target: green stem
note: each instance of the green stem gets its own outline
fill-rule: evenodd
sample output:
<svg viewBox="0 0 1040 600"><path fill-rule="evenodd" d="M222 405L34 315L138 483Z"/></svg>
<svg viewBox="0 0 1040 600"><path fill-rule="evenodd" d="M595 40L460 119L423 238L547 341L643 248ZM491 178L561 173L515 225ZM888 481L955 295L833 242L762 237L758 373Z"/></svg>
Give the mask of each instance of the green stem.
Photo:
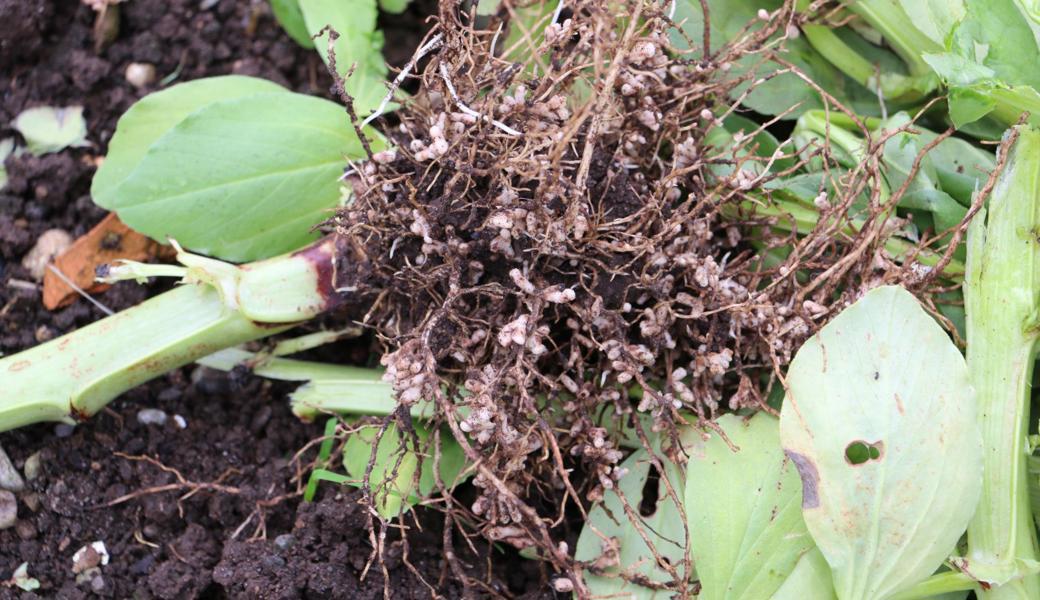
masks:
<svg viewBox="0 0 1040 600"><path fill-rule="evenodd" d="M878 90L885 99L898 102L916 102L925 97L937 84L937 78L930 73L910 76L889 72L881 72L877 66L866 59L845 43L828 25L806 24L801 27L808 41L819 53L827 58L834 66L861 85L877 94Z"/></svg>
<svg viewBox="0 0 1040 600"><path fill-rule="evenodd" d="M990 199L988 216L980 214L969 229L968 268L964 289L967 331L967 363L977 398L984 453L983 489L977 511L968 529L969 557L973 564L1013 569L1017 559L1036 560L1040 555L1030 509L1027 475L1027 439L1031 377L1036 356L1038 299L1040 295L1040 241L1036 235L1040 228L1040 131L1021 126L1018 139ZM1040 598L1040 576L1028 575L977 593L982 600Z"/></svg>
<svg viewBox="0 0 1040 600"><path fill-rule="evenodd" d="M922 582L907 590L890 597L889 600L925 600L947 593L972 590L976 587L977 583L971 578L963 573L955 571L946 571L934 575Z"/></svg>
<svg viewBox="0 0 1040 600"><path fill-rule="evenodd" d="M769 202L746 200L737 205L726 205L721 208L722 215L736 219L742 214L752 213L761 216L775 216L778 220L771 226L780 231L796 230L799 235L807 235L816 228L820 217L819 210L807 206L798 201L786 200L774 196ZM937 252L926 249L918 251L917 246L909 241L896 237L888 237L883 244L889 255L898 260L906 259L916 252L915 261L923 266L932 267L938 265L942 257ZM942 274L947 278L958 279L964 274L965 265L953 258L944 269ZM863 224L863 219L853 219L844 225L840 231L845 236L854 237Z"/></svg>
<svg viewBox="0 0 1040 600"><path fill-rule="evenodd" d="M65 421L82 420L96 413L120 393L221 348L270 335L286 329L258 325L234 311L228 311L216 290L206 285L185 285L151 299L139 305L40 346L0 360L0 387L4 392L0 401L0 430L8 430L41 421Z"/></svg>
<svg viewBox="0 0 1040 600"><path fill-rule="evenodd" d="M926 53L936 53L944 51L942 47L914 26L910 18L896 0L856 0L847 4L848 10L862 17L883 36L886 41L907 65L909 72L915 76L932 75L931 67L920 57Z"/></svg>
<svg viewBox="0 0 1040 600"><path fill-rule="evenodd" d="M123 391L219 350L278 333L335 306L339 300L332 288L334 248L332 240L323 240L295 253L248 265L236 266L181 252L178 257L188 270L172 271L168 266L136 265L115 269L115 276L134 278L172 272L185 277L185 284L137 306L29 350L0 359L0 432L40 421L75 421L92 416Z"/></svg>

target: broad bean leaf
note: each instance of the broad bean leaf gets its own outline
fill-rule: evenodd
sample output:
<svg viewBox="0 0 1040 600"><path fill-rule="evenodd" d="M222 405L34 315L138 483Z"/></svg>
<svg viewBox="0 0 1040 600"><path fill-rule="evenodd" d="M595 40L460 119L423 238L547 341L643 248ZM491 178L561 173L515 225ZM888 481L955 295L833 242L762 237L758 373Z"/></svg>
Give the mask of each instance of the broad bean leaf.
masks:
<svg viewBox="0 0 1040 600"><path fill-rule="evenodd" d="M329 215L340 199L339 178L350 157L363 157L363 150L343 108L329 101L295 93L277 92L257 94L211 103L187 116L152 144L145 155L104 206L118 212L124 223L157 240L175 239L188 249L231 261L251 261L291 251L317 237L310 229Z"/></svg>
<svg viewBox="0 0 1040 600"><path fill-rule="evenodd" d="M298 0L301 11L309 33L314 39L315 46L324 61L331 67L331 57L335 58L335 67L339 76L346 78L344 85L346 91L354 100L355 109L359 115L366 115L376 108L386 93L385 81L388 71L382 55L383 35L376 28L378 12L375 0ZM329 52L329 32L320 33L328 27L339 35L332 47L332 57ZM353 65L354 72L348 76Z"/></svg>
<svg viewBox="0 0 1040 600"><path fill-rule="evenodd" d="M804 600L808 599L819 600L836 600L835 593L829 566L820 551L816 547L802 555L788 577L773 595L770 600Z"/></svg>
<svg viewBox="0 0 1040 600"><path fill-rule="evenodd" d="M269 0L274 15L279 23L289 36L301 46L310 49L314 49L314 43L307 29L299 4L299 0Z"/></svg>
<svg viewBox="0 0 1040 600"><path fill-rule="evenodd" d="M19 132L25 140L28 151L36 155L58 152L68 147L81 147L88 146L86 121L83 116L83 106L58 107L42 106L24 110L11 122L11 127Z"/></svg>
<svg viewBox="0 0 1040 600"><path fill-rule="evenodd" d="M942 141L929 152L929 158L935 169L941 189L952 197L959 203L965 206L970 206L973 194L982 188L995 166L995 158L992 153L981 149L962 139L955 137L951 137ZM921 129L919 135L924 145L936 137L932 132Z"/></svg>
<svg viewBox="0 0 1040 600"><path fill-rule="evenodd" d="M880 114L876 95L841 72L801 37L785 41L784 58L797 66L820 86L859 114L868 115ZM785 73L757 86L744 102L747 107L764 114L777 115L797 105L797 109L787 116L793 119L806 110L824 107L820 96L795 74ZM746 25L755 26L758 9L775 10L781 6L781 0L709 0L708 4L713 50L737 36ZM682 31L672 31L671 43L681 49L688 49L691 41L697 48L701 42L704 23L700 0L677 0L674 21L682 24ZM753 68L759 57L750 55L734 66L734 73L741 73ZM780 68L776 63L769 62L758 69L758 75L763 76ZM734 91L734 98L745 90L743 86Z"/></svg>
<svg viewBox="0 0 1040 600"><path fill-rule="evenodd" d="M618 563L605 565L605 575L599 575L586 571L584 578L594 597L622 597L634 600L665 600L672 597L673 592L647 588L621 578L622 574L642 576L653 582L664 583L671 581L670 575L656 563L654 555L627 514L617 490L606 490L602 501L591 509L576 545L575 556L577 560L594 562L604 555L605 539L611 539L618 544ZM681 512L669 495L663 478L657 480L656 489L652 490L656 499L649 507L641 504L652 466L646 449L639 449L621 463L621 467L628 470L618 484L618 488L639 521L639 525L660 556L669 560L681 576L685 540ZM671 462L666 462L665 467L668 480L677 494L682 494L682 474L679 468Z"/></svg>
<svg viewBox="0 0 1040 600"><path fill-rule="evenodd" d="M432 442L428 442L430 434L428 427L414 422L415 440L408 434L402 435L396 424L390 424L379 440L369 478L369 484L378 512L386 518L396 517L408 506L413 505L436 489L436 478ZM350 483L356 486L363 485L365 472L373 458L373 451L380 429L379 425L363 425L349 436L343 450L343 464L351 478ZM466 463L462 448L448 432L439 437L440 446L437 466L441 480L447 487L455 484ZM417 468L419 472L417 491L415 485Z"/></svg>
<svg viewBox="0 0 1040 600"><path fill-rule="evenodd" d="M966 11L963 0L899 0L899 4L915 27L939 45L945 45L946 36L964 16Z"/></svg>
<svg viewBox="0 0 1040 600"><path fill-rule="evenodd" d="M899 287L887 286L871 290L806 342L793 359L787 377L788 393L781 410L780 435L785 454L796 464L803 484L802 507L806 525L831 568L838 596L841 600L882 599L909 588L931 575L953 551L974 511L981 491L982 463L981 439L975 420L975 401L964 359L939 325L923 309L910 293Z"/></svg>
<svg viewBox="0 0 1040 600"><path fill-rule="evenodd" d="M759 124L739 114L731 114L724 121L724 129L732 134L739 133L744 136L755 134L753 143L756 147L757 156L768 159L780 148L780 143L774 135L766 129L761 129ZM773 162L771 170L775 172L785 170L793 166L796 160L792 157L778 158Z"/></svg>
<svg viewBox="0 0 1040 600"><path fill-rule="evenodd" d="M781 451L777 420L768 414L760 413L746 421L737 415L726 415L718 419L718 424L738 451L734 452L720 435L712 435L708 441L693 445L686 474L685 507L691 533L690 548L702 588L700 600L737 600L745 598L770 598L783 586L802 558L815 547L801 515L801 487L795 466ZM805 583L791 582L792 588L816 585L810 582L816 577L805 576Z"/></svg>
<svg viewBox="0 0 1040 600"><path fill-rule="evenodd" d="M379 6L382 11L393 14L401 14L406 10L411 0L379 0Z"/></svg>
<svg viewBox="0 0 1040 600"><path fill-rule="evenodd" d="M965 15L945 36L945 53L926 53L923 58L949 87L949 104L951 120L960 128L991 114L1006 126L1016 121L1022 112L1035 111L1040 102L1040 75L1035 66L1040 60L1040 41L1036 22L1023 12L1020 3L1013 0L964 0Z"/></svg>
<svg viewBox="0 0 1040 600"><path fill-rule="evenodd" d="M888 137L883 150L884 176L891 192L895 193L906 185L905 193L899 200L900 207L925 214L930 219L935 232L943 232L959 224L968 210L943 190L940 176L933 159L938 156L944 158L933 150L921 156L929 139L920 134L905 130ZM905 113L899 113L880 124L879 135L911 126L911 118ZM916 175L907 185L907 181L919 156L921 157ZM963 249L958 257L963 260Z"/></svg>
<svg viewBox="0 0 1040 600"><path fill-rule="evenodd" d="M115 133L109 144L108 152L92 181L91 194L96 204L114 211L118 202L116 189L134 170L142 160L151 145L190 114L214 102L263 93L286 91L283 87L263 79L234 75L205 78L179 84L148 95L137 102L120 117Z"/></svg>
<svg viewBox="0 0 1040 600"><path fill-rule="evenodd" d="M8 180L8 176L4 165L7 157L15 152L15 142L13 138L0 139L0 191L5 187Z"/></svg>
<svg viewBox="0 0 1040 600"><path fill-rule="evenodd" d="M504 60L525 64L525 73L531 76L541 76L548 68L548 57L538 51L544 39L544 31L550 24L556 5L552 0L538 0L530 3L509 3L507 10L509 15L508 30L504 40L499 42ZM513 6L516 4L524 4L521 6Z"/></svg>

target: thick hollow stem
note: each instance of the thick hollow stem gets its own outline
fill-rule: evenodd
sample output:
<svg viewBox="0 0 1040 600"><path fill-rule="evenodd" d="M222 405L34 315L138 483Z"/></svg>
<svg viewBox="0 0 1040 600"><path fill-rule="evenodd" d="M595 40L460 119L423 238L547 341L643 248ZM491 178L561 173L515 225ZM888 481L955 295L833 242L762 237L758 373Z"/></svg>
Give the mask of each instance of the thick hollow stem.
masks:
<svg viewBox="0 0 1040 600"><path fill-rule="evenodd" d="M1040 132L1024 126L989 202L989 214L984 226L980 214L969 231L969 260L964 292L967 318L967 365L977 394L979 421L984 450L984 480L980 502L968 530L969 560L974 564L1013 570L1016 560L1036 560L1040 555L1030 509L1027 476L1027 432L1032 371L1036 353L1038 301L1040 294L1040 153ZM980 599L1040 598L1040 577L1028 574L978 592Z"/></svg>
<svg viewBox="0 0 1040 600"><path fill-rule="evenodd" d="M187 267L186 284L125 311L37 347L0 359L0 431L42 421L78 421L93 415L123 391L224 348L277 333L335 306L338 298L333 289L334 242L328 238L295 253L239 267L184 253L178 257ZM147 273L148 264L132 269L134 278Z"/></svg>

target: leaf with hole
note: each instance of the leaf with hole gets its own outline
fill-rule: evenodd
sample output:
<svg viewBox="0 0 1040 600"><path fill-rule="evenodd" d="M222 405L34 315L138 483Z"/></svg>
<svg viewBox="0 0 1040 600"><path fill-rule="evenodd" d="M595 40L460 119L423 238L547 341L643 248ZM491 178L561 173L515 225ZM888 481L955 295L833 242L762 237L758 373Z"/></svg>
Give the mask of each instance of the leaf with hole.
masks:
<svg viewBox="0 0 1040 600"><path fill-rule="evenodd" d="M716 422L737 450L733 450L719 434L713 433L708 441L693 444L686 474L685 505L691 535L690 548L702 588L700 599L705 600L737 600L745 598L770 598L782 588L802 559L815 547L801 516L801 487L795 467L781 452L777 420L768 414L760 413L748 420L735 415L725 415ZM803 597L826 598L831 589L828 581L823 587L813 581L811 564L799 570L798 580L790 584L789 593L808 593L807 587L815 587L812 594Z"/></svg>
<svg viewBox="0 0 1040 600"><path fill-rule="evenodd" d="M590 510L575 549L575 559L589 562L601 569L599 574L586 570L584 580L595 597L622 597L634 600L665 600L672 597L675 592L644 587L623 577L642 577L652 582L666 584L673 580L665 568L658 565L654 552L674 567L679 576L683 576L684 530L681 513L645 449L638 449L620 465L628 471L617 484L617 489L605 490L603 500ZM676 494L682 495L682 472L673 462L665 461L666 476ZM654 547L652 551L646 540Z"/></svg>
<svg viewBox="0 0 1040 600"><path fill-rule="evenodd" d="M137 165L104 206L117 212L127 225L161 242L173 237L188 249L232 261L251 261L291 251L318 237L311 229L329 216L341 199L339 179L350 158L363 158L363 149L343 108L329 101L295 93L277 92L256 94L207 104L184 118L152 144Z"/></svg>
<svg viewBox="0 0 1040 600"><path fill-rule="evenodd" d="M361 487L368 465L372 460L372 469L369 475L369 487L379 513L386 518L396 517L407 507L418 502L436 489L436 475L434 471L434 441L430 440L430 430L422 424L413 423L415 438L408 434L402 435L396 423L391 423L379 438L380 425L362 425L349 435L343 451L343 463L350 477L349 484ZM439 454L438 465L441 481L449 488L457 483L465 465L463 449L449 433L439 435ZM414 487L418 469L418 490ZM378 438L374 459L373 450ZM347 422L356 422L355 418Z"/></svg>
<svg viewBox="0 0 1040 600"><path fill-rule="evenodd" d="M964 358L940 326L922 308L909 291L889 285L869 291L804 344L791 363L787 377L788 393L781 411L780 434L784 451L798 468L803 488L802 506L805 523L832 570L838 596L844 600L882 599L907 589L931 575L953 551L975 509L981 489L982 463L981 438L975 420L976 408Z"/></svg>
<svg viewBox="0 0 1040 600"><path fill-rule="evenodd" d="M18 131L26 141L26 147L32 154L37 155L58 152L68 147L81 147L88 146L86 121L83 116L83 106L57 107L42 106L28 109L20 113L11 124L12 128Z"/></svg>
<svg viewBox="0 0 1040 600"><path fill-rule="evenodd" d="M285 88L264 79L233 75L205 78L179 84L148 95L135 103L120 117L115 132L108 146L108 153L91 182L91 195L97 205L110 210L116 210L119 195L117 188L143 160L148 150L153 144L190 114L215 102L257 94L282 91L288 92Z"/></svg>

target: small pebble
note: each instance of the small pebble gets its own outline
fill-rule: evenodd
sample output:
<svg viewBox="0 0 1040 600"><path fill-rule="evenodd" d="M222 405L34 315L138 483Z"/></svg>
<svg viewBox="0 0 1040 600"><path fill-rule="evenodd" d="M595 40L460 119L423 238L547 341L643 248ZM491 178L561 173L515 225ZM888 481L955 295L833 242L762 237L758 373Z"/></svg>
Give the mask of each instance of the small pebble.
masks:
<svg viewBox="0 0 1040 600"><path fill-rule="evenodd" d="M138 422L144 425L157 425L161 427L167 422L168 416L165 412L159 409L151 408L147 408L139 411L138 410L137 417Z"/></svg>
<svg viewBox="0 0 1040 600"><path fill-rule="evenodd" d="M182 416L178 414L173 416L173 419L178 428L182 429L186 429L187 425L186 419Z"/></svg>
<svg viewBox="0 0 1040 600"><path fill-rule="evenodd" d="M75 552L72 558L73 562L73 572L79 574L95 568L101 565L107 565L109 561L109 556L105 544L101 541L96 541L88 545L84 546Z"/></svg>
<svg viewBox="0 0 1040 600"><path fill-rule="evenodd" d="M34 513L38 511L40 507L40 498L38 494L34 493L29 493L23 496L22 500L28 509Z"/></svg>
<svg viewBox="0 0 1040 600"><path fill-rule="evenodd" d="M154 555L149 554L133 564L129 567L129 573L136 575L146 575L150 572L155 561Z"/></svg>
<svg viewBox="0 0 1040 600"><path fill-rule="evenodd" d="M12 527L17 522L17 501L15 495L9 491L5 490L0 490L0 530L6 529Z"/></svg>
<svg viewBox="0 0 1040 600"><path fill-rule="evenodd" d="M15 467L2 447L0 447L0 489L7 490L14 492L21 492L25 487L23 478Z"/></svg>
<svg viewBox="0 0 1040 600"><path fill-rule="evenodd" d="M280 550L284 551L289 549L294 545L295 539L293 535L288 533L277 536L274 541L274 545Z"/></svg>
<svg viewBox="0 0 1040 600"><path fill-rule="evenodd" d="M140 88L146 87L155 81L156 74L156 70L154 65L147 63L141 63L133 62L128 65L125 71L125 77L126 81L135 87Z"/></svg>
<svg viewBox="0 0 1040 600"><path fill-rule="evenodd" d="M35 245L24 257L22 261L23 267L27 269L35 280L39 281L43 279L47 264L51 262L55 257L61 254L73 244L73 238L69 233L60 229L49 229L41 234Z"/></svg>
<svg viewBox="0 0 1040 600"><path fill-rule="evenodd" d="M59 438L66 438L71 436L74 431L75 426L68 424L64 423L60 423L55 426L54 431L55 435Z"/></svg>
<svg viewBox="0 0 1040 600"><path fill-rule="evenodd" d="M38 343L43 343L52 339L55 337L55 331L46 325L39 325L33 334Z"/></svg>
<svg viewBox="0 0 1040 600"><path fill-rule="evenodd" d="M275 555L267 555L262 560L262 565L267 568L272 570L276 570L281 568L285 566L285 560L279 556Z"/></svg>
<svg viewBox="0 0 1040 600"><path fill-rule="evenodd" d="M37 531L31 522L26 520L18 520L15 525L15 530L18 536L23 540L30 540L36 537Z"/></svg>

